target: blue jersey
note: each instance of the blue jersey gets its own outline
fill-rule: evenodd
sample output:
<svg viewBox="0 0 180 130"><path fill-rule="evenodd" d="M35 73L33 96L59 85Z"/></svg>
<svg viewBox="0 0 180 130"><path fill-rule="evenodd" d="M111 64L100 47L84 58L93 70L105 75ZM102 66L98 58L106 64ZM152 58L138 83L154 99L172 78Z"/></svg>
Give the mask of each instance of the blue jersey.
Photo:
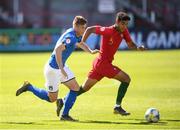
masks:
<svg viewBox="0 0 180 130"><path fill-rule="evenodd" d="M72 28L68 29L64 34L63 33L57 42L55 48L58 47L60 44L64 44L66 49L62 52L62 59L63 67L65 63L68 58L72 53L75 49L76 47L76 43L80 42L82 37L77 37L74 29ZM55 56L55 49L54 50L49 60L49 64L52 68L59 69Z"/></svg>

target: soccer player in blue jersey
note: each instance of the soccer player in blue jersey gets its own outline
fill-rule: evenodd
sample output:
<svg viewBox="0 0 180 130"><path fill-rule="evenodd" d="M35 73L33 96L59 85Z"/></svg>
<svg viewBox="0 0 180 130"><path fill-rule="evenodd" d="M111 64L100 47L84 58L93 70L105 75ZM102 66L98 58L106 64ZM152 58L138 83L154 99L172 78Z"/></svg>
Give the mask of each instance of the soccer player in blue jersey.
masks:
<svg viewBox="0 0 180 130"><path fill-rule="evenodd" d="M45 100L49 102L53 102L57 101L57 105L61 104L61 100L57 100L58 96L58 86L61 82L62 83L70 89L70 92L67 94L63 104L64 104L64 108L60 119L63 120L72 121L76 121L69 114L69 112L73 105L76 99L77 93L78 89L79 91L79 86L76 80L74 75L71 71L66 64L66 61L71 54L75 49L76 46L82 48L83 50L92 54L98 53L100 51L96 50L92 50L85 44L81 42L81 39L87 25L87 21L84 17L80 16L76 16L73 21L73 27L69 29L63 34L61 36L57 42L53 52L49 60L45 66L44 70L44 74L46 82L45 85L47 88L47 90L42 89L38 88L26 81L24 83L16 92L16 96L18 96L24 92L29 91L33 93L34 95L43 100ZM56 111L59 112L59 110Z"/></svg>

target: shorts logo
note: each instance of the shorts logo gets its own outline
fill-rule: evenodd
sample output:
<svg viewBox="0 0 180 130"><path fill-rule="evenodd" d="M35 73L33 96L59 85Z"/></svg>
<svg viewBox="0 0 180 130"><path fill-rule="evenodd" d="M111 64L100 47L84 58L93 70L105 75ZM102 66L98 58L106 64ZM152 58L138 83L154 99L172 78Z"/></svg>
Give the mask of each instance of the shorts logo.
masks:
<svg viewBox="0 0 180 130"><path fill-rule="evenodd" d="M100 31L104 31L105 29L105 27L101 27L100 30Z"/></svg>
<svg viewBox="0 0 180 130"><path fill-rule="evenodd" d="M69 39L70 38L66 39L66 43L68 44L72 41Z"/></svg>
<svg viewBox="0 0 180 130"><path fill-rule="evenodd" d="M53 90L53 86L49 86L49 90L52 91Z"/></svg>

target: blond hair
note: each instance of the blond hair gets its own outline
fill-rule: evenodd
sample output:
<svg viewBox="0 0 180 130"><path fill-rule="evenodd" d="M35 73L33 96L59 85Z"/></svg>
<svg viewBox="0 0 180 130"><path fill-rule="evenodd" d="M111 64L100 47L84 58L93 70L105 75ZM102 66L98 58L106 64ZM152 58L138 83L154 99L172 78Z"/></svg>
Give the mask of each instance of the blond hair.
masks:
<svg viewBox="0 0 180 130"><path fill-rule="evenodd" d="M75 17L73 21L73 26L78 25L84 25L88 22L87 21L83 16L75 16Z"/></svg>

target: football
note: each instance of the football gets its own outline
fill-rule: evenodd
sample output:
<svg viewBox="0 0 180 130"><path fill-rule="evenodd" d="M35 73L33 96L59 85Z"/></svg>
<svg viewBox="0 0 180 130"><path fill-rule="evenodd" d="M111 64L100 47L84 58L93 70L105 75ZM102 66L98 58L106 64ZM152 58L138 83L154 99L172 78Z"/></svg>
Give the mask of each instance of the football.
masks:
<svg viewBox="0 0 180 130"><path fill-rule="evenodd" d="M147 122L151 123L155 123L159 121L160 117L159 111L155 108L151 108L147 109L147 111L145 113L145 118Z"/></svg>

